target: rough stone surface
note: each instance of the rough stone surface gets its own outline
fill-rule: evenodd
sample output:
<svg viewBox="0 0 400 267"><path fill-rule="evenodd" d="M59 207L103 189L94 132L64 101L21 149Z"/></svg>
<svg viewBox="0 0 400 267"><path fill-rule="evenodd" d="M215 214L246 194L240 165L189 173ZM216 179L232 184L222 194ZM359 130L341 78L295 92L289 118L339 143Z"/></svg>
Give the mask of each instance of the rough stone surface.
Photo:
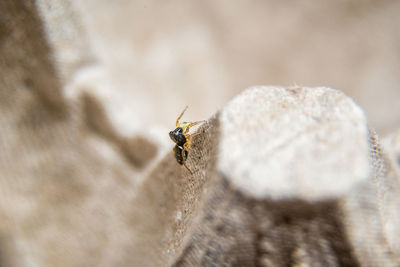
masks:
<svg viewBox="0 0 400 267"><path fill-rule="evenodd" d="M221 122L220 150L218 163L219 169L235 185L241 190L261 198L298 198L309 200L336 197L351 189L354 185L366 179L370 171L368 159L368 145L367 141L368 131L364 113L353 101L341 92L327 88L311 88L297 87L289 88L263 87L255 87L239 95L223 108L220 118Z"/></svg>
<svg viewBox="0 0 400 267"><path fill-rule="evenodd" d="M174 62L167 58L151 57L145 60L150 65L132 63L135 75L119 64L130 48L115 49L115 54L106 53L121 44L105 34L111 43L93 42L96 29L107 26L107 18L116 10L106 10L99 26L89 19L106 6L105 2L96 1L100 7L82 15L74 10L86 10L75 2L0 0L0 266L292 266L400 266L399 227L400 136L398 131L380 141L377 135L369 127L363 111L349 97L337 90L327 88L293 87L254 87L240 94L218 111L214 109L206 122L194 130L201 134L194 136L187 163L193 175L175 162L166 131L163 127L148 127L153 121L149 112L151 90L127 90L132 81L136 89L152 76L148 66L158 66L155 62ZM201 74L221 74L209 66L218 66L218 58L213 64L201 65L207 54L186 52L185 66L203 66ZM179 113L179 92L160 94L152 108L170 100ZM193 42L201 52L207 45L195 41L206 37L198 31ZM154 46L151 55L165 55L164 46ZM144 45L133 53L138 60L147 51ZM150 81L153 89L163 85L158 76ZM187 90L185 101L201 98ZM224 83L214 78L212 90ZM157 109L157 116L171 117ZM223 99L217 93L209 99ZM65 20L69 21L62 27L55 27ZM126 112L131 103L133 111ZM75 39L82 35L89 38Z"/></svg>

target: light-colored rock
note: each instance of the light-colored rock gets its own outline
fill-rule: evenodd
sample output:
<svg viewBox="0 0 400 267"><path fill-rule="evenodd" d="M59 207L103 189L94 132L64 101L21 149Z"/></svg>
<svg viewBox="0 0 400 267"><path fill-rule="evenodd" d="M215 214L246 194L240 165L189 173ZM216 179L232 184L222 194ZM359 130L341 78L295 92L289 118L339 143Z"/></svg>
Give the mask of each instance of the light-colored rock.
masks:
<svg viewBox="0 0 400 267"><path fill-rule="evenodd" d="M370 171L368 153L368 132L365 115L359 106L341 92L327 88L312 88L298 87L288 88L266 87L255 87L240 94L224 107L220 115L220 138L218 168L239 190L262 199L298 198L312 201L339 197L349 191L354 185L367 178Z"/></svg>

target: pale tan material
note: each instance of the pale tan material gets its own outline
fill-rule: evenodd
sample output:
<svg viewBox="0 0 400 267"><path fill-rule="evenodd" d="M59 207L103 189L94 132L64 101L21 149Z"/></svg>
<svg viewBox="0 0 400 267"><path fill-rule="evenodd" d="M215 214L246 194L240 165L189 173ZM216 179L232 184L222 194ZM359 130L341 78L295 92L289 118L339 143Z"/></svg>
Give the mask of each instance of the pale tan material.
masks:
<svg viewBox="0 0 400 267"><path fill-rule="evenodd" d="M144 127L149 128L155 124L170 128L174 119L185 106L189 105L187 116L193 120L206 119L243 89L256 84L326 86L340 89L357 100L366 112L369 121L381 135L394 131L400 124L400 89L400 75L398 75L400 52L398 24L400 26L400 1L345 0L322 2L291 3L284 1L262 1L249 4L245 1L211 0L191 1L171 0L161 6L158 1L94 0L37 0L38 7L49 42L54 51L57 67L67 84L61 90L71 98L79 98L80 91L90 91L101 100L113 125L121 132L131 135Z"/></svg>
<svg viewBox="0 0 400 267"><path fill-rule="evenodd" d="M71 35L57 34L57 18L76 18L72 6L61 1L37 2L6 0L0 3L0 266L12 266L296 266L396 266L400 264L399 231L399 131L384 139L383 150L377 135L368 126L364 112L354 101L340 91L328 88L292 87L257 87L248 89L229 102L195 130L187 163L193 174L177 163L164 138L168 138L168 130L146 127L142 122L153 123L145 111L132 117L133 123L145 130L130 135L130 125L123 129L117 126L131 121L114 118L113 113L123 113L124 107L100 94L96 94L97 85L109 86L99 79L79 67L92 63L93 56L84 38L77 40L71 37L85 34L77 19L60 30ZM108 60L102 70L109 75L120 72ZM179 106L171 121L171 129L183 106ZM150 103L138 98L135 103ZM115 96L121 87L114 87ZM124 95L126 103L132 99ZM188 99L197 99L189 93ZM75 90L75 97L68 90Z"/></svg>
<svg viewBox="0 0 400 267"><path fill-rule="evenodd" d="M400 244L399 240L400 232L400 226L399 222L400 214L400 150L400 129L383 140L384 153L386 156L386 160L388 163L387 171L384 179L376 178L377 185L379 189L378 194L380 199L379 204L379 211L385 238L388 243L389 250L399 259L400 251Z"/></svg>
<svg viewBox="0 0 400 267"><path fill-rule="evenodd" d="M382 147L378 137L372 130L369 137L370 144L370 161L373 171L368 181L359 185L353 192L344 198L340 205L344 215L343 220L349 239L353 244L355 254L358 258L361 266L398 266L400 261L400 256L397 244L399 240L397 235L389 236L399 231L397 223L399 219L398 215L399 203L399 179L391 170L394 166L393 161L384 156ZM387 150L393 150L389 146Z"/></svg>
<svg viewBox="0 0 400 267"><path fill-rule="evenodd" d="M366 179L370 171L368 160L368 145L367 141L368 132L364 113L353 101L342 93L328 88L309 88L295 87L291 88L261 87L256 87L235 97L221 112L220 120L221 128L218 165L220 170L235 185L242 191L262 199L299 198L312 201L338 197L351 189L354 185Z"/></svg>

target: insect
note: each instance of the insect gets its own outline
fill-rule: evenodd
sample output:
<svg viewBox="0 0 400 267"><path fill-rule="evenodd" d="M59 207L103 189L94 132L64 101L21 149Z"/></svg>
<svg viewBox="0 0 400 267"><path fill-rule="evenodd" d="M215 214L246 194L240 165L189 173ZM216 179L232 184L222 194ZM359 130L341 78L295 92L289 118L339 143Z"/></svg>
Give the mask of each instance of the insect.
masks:
<svg viewBox="0 0 400 267"><path fill-rule="evenodd" d="M200 133L188 134L190 128L204 121L190 122L180 122L181 118L187 109L188 107L187 105L179 116L176 121L176 129L169 132L169 136L174 143L177 143L173 149L174 154L177 161L180 165L184 165L189 172L193 174L191 170L187 167L186 162L188 155L188 150L190 147L191 142L191 138Z"/></svg>

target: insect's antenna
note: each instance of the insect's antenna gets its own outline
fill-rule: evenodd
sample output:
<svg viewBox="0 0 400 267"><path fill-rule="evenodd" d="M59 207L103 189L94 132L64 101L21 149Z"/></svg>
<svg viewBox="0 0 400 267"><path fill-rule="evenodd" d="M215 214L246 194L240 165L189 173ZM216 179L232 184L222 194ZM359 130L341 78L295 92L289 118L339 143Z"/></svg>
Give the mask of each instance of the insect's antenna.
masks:
<svg viewBox="0 0 400 267"><path fill-rule="evenodd" d="M192 176L193 174L191 170L190 170L186 164L185 162L184 164L183 164L190 173Z"/></svg>
<svg viewBox="0 0 400 267"><path fill-rule="evenodd" d="M179 123L179 121L185 112L188 108L188 107L187 105L179 116L176 121L176 127L178 127Z"/></svg>

